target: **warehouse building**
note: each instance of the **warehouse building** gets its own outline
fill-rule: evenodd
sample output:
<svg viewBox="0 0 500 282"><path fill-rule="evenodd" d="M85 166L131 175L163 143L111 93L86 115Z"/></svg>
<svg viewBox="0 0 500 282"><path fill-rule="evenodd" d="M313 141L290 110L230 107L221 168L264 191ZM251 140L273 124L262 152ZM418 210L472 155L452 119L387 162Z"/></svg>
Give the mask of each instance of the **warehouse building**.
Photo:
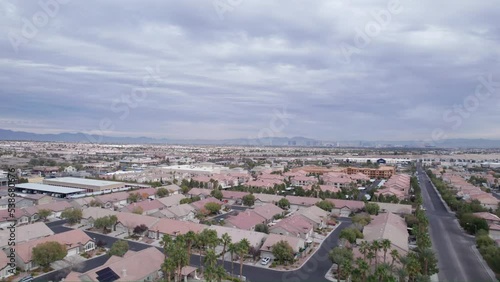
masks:
<svg viewBox="0 0 500 282"><path fill-rule="evenodd" d="M107 190L113 190L127 187L125 183L119 182L100 180L70 177L63 177L61 178L56 178L44 179L42 183L49 185L67 187L80 189L84 189L87 192L97 192Z"/></svg>
<svg viewBox="0 0 500 282"><path fill-rule="evenodd" d="M85 191L84 189L56 186L49 185L36 183L25 183L21 184L16 184L16 192L27 194L43 194L48 195L52 197L62 198L66 198L69 196L84 193Z"/></svg>

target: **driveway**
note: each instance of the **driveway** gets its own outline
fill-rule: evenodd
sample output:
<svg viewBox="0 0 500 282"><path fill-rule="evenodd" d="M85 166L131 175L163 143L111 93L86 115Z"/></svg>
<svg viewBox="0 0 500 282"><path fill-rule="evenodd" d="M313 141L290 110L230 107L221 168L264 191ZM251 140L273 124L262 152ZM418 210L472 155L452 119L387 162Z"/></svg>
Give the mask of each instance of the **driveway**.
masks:
<svg viewBox="0 0 500 282"><path fill-rule="evenodd" d="M243 265L243 274L249 280L254 282L279 281L296 282L305 281L318 282L329 281L324 277L332 265L328 257L329 251L337 246L340 232L352 224L350 219L339 219L343 223L335 229L325 240L313 256L299 269L292 271L280 271L247 265ZM85 261L80 267L79 272L86 272L103 264L107 261L107 256L103 256ZM69 269L63 269L43 276L37 277L35 282L48 281L58 281L69 273ZM103 240L108 248L119 239L102 234L85 231L85 233L96 240ZM129 241L129 250L138 251L151 247L152 246L142 243ZM200 262L200 257L197 255L192 255L190 259L190 265L198 267ZM227 260L224 264L226 271L231 272L231 263ZM51 226L59 231L63 229L70 230L72 229L65 227ZM234 263L235 273L239 273L239 263ZM163 249L156 247L161 251Z"/></svg>

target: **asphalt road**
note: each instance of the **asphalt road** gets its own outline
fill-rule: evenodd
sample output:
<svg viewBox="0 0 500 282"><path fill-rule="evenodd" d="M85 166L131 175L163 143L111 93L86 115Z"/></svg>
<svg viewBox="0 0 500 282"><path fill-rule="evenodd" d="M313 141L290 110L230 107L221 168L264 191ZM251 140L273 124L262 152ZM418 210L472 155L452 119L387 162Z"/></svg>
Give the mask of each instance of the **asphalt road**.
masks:
<svg viewBox="0 0 500 282"><path fill-rule="evenodd" d="M249 281L254 282L278 281L291 282L307 281L316 282L326 282L325 275L332 265L328 257L328 252L338 244L338 239L341 230L346 228L351 225L350 219L341 219L341 225L325 239L319 250L298 270L285 272L247 265L243 265L243 274ZM107 255L91 259L84 262L78 266L78 271L83 273L104 264L108 258ZM35 278L34 282L59 281L69 273L69 269L63 269ZM96 240L101 240L106 242L106 247L110 247L118 239L116 238L97 233L85 231L85 233ZM55 233L59 233L71 230L72 229L62 226L64 221L50 222L48 225ZM151 246L147 244L129 241L129 250L140 251ZM199 255L192 255L189 263L193 266L199 266L200 260ZM231 273L231 263L226 261L224 265L227 271ZM235 274L239 274L239 264L235 262L234 267Z"/></svg>
<svg viewBox="0 0 500 282"><path fill-rule="evenodd" d="M433 247L437 254L439 271L438 276L440 281L472 281L476 282L485 281L497 281L487 273L488 266L483 264L477 254L472 250L475 244L475 240L463 232L458 223L454 213L450 213L440 199L436 191L432 186L428 177L419 165L418 167L418 175L422 191L423 203L430 225L430 233Z"/></svg>

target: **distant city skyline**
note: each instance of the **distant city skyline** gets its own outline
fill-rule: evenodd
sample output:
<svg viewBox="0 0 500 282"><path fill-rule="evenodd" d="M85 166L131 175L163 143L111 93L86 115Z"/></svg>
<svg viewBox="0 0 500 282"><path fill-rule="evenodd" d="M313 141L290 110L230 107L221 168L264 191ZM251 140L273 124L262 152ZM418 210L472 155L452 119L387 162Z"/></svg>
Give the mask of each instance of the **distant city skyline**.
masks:
<svg viewBox="0 0 500 282"><path fill-rule="evenodd" d="M191 2L157 1L140 2L134 1L55 1L0 2L0 22L3 35L0 39L0 128L44 134L51 133L82 132L107 136L218 140L222 139L302 136L318 140L415 141L454 138L482 138L499 140L500 100L500 38L498 2L490 0L478 2L443 1L437 6L434 2L394 1L286 1L229 1L233 6L220 6L218 1Z"/></svg>

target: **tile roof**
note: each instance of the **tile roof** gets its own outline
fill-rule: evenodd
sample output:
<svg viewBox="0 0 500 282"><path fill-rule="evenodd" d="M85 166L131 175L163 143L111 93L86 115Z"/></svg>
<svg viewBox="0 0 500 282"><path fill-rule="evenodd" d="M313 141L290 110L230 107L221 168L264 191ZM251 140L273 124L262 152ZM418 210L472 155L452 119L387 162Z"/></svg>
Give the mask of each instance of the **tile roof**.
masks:
<svg viewBox="0 0 500 282"><path fill-rule="evenodd" d="M275 230L273 229L281 228L285 230L290 234L295 236L299 236L307 233L311 230L313 229L313 225L304 217L303 216L298 214L294 214L294 215L285 218L276 223L274 226L270 227L270 231Z"/></svg>
<svg viewBox="0 0 500 282"><path fill-rule="evenodd" d="M267 220L271 220L274 216L278 214L283 214L284 210L275 205L270 203L266 203L266 204L260 206L256 206L253 210L253 211Z"/></svg>
<svg viewBox="0 0 500 282"><path fill-rule="evenodd" d="M265 222L265 218L261 216L255 212L250 210L246 210L246 211L241 212L237 215L228 217L225 221L230 224L236 227L236 228L248 230L252 229L255 225L260 224Z"/></svg>
<svg viewBox="0 0 500 282"><path fill-rule="evenodd" d="M79 229L73 230L57 234L22 243L16 245L16 252L21 259L26 263L30 262L32 258L32 249L38 245L43 243L55 241L60 243L64 245L68 248L73 248L80 245L83 245L92 240L86 233Z"/></svg>
<svg viewBox="0 0 500 282"><path fill-rule="evenodd" d="M150 227L149 231L157 231L163 234L168 234L174 236L181 234L185 234L190 231L197 233L201 231L207 227L204 225L191 222L187 221L181 221L165 218L160 218L155 224Z"/></svg>
<svg viewBox="0 0 500 282"><path fill-rule="evenodd" d="M271 251L273 246L277 243L281 241L289 242L287 243L293 248L294 252L299 252L301 247L303 248L305 246L305 242L302 238L298 237L294 237L277 234L271 234L273 233L269 234L269 235L260 249L260 250Z"/></svg>

